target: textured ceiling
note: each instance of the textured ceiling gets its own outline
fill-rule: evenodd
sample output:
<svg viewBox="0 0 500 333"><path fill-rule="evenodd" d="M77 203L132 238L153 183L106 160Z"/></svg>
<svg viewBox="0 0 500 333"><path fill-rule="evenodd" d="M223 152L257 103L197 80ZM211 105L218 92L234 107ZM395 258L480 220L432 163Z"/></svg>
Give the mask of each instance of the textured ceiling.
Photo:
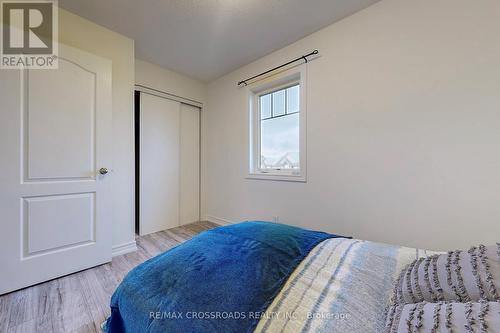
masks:
<svg viewBox="0 0 500 333"><path fill-rule="evenodd" d="M59 0L60 6L70 11L135 40L136 57L206 82L210 81L302 38L355 12L367 7L379 0L141 0Z"/></svg>

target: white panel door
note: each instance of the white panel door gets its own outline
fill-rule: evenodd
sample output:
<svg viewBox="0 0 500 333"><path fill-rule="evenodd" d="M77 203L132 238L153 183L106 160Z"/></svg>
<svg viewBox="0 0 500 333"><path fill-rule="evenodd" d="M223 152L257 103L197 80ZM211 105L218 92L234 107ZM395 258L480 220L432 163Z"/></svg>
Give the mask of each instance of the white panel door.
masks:
<svg viewBox="0 0 500 333"><path fill-rule="evenodd" d="M199 221L199 205L200 167L200 109L183 103L181 106L180 153L180 225Z"/></svg>
<svg viewBox="0 0 500 333"><path fill-rule="evenodd" d="M2 103L0 117L0 228L0 294L8 292L111 261L111 176L98 173L100 168L111 168L111 61L74 48L60 45L59 70L0 70L0 99Z"/></svg>
<svg viewBox="0 0 500 333"><path fill-rule="evenodd" d="M143 235L179 226L179 199L180 133L180 103L145 93L141 93L140 126L140 175L139 180L140 188L139 199L140 205L139 212L140 216L139 233Z"/></svg>

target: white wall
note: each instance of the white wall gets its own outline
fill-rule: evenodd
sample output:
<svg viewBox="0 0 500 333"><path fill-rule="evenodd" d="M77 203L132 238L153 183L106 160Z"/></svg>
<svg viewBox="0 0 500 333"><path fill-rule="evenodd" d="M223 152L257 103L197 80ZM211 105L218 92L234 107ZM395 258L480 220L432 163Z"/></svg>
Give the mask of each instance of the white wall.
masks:
<svg viewBox="0 0 500 333"><path fill-rule="evenodd" d="M135 83L141 85L179 96L185 98L191 99L201 103L205 102L207 85L201 82L170 70L142 60L136 59L135 62Z"/></svg>
<svg viewBox="0 0 500 333"><path fill-rule="evenodd" d="M133 249L135 243L134 208L134 156L133 133L133 103L134 69L134 42L130 39L93 23L60 8L59 13L59 36L62 43L73 46L108 59L112 60L113 146L113 171L112 175L113 183L113 219L107 223L113 223L113 244L114 252Z"/></svg>
<svg viewBox="0 0 500 333"><path fill-rule="evenodd" d="M207 217L236 221L248 219L268 219L276 215L285 223L378 241L438 249L447 249L497 241L500 233L500 65L500 2L489 0L385 0L375 5L219 79L209 85L205 121L205 169L203 211ZM308 64L308 183L299 183L246 180L248 135L246 91L237 88L235 82L317 48L322 56Z"/></svg>

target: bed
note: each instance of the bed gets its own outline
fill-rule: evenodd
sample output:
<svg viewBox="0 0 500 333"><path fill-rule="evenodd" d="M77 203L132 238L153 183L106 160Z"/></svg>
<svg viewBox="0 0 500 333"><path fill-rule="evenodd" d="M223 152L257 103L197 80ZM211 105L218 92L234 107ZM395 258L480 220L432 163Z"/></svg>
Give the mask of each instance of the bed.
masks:
<svg viewBox="0 0 500 333"><path fill-rule="evenodd" d="M113 295L111 302L111 316L102 326L106 333L123 332L366 332L383 332L385 324L385 315L392 293L394 282L402 268L416 258L429 255L425 250L400 247L360 240L273 223L253 221L213 229L202 233L190 240L138 266L128 274Z"/></svg>

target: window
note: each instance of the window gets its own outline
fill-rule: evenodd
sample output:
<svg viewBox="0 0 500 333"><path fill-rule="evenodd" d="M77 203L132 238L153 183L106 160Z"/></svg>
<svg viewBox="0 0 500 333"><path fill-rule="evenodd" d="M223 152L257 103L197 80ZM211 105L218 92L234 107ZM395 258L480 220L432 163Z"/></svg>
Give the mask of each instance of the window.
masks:
<svg viewBox="0 0 500 333"><path fill-rule="evenodd" d="M259 96L260 104L260 169L267 170L275 170L300 169L299 149L299 128L300 124L299 115L299 91L300 85L296 85L263 95Z"/></svg>
<svg viewBox="0 0 500 333"><path fill-rule="evenodd" d="M305 102L305 89L302 71L297 71L292 74L282 76L265 85L252 88L250 96L250 166L249 178L300 181L305 181Z"/></svg>

